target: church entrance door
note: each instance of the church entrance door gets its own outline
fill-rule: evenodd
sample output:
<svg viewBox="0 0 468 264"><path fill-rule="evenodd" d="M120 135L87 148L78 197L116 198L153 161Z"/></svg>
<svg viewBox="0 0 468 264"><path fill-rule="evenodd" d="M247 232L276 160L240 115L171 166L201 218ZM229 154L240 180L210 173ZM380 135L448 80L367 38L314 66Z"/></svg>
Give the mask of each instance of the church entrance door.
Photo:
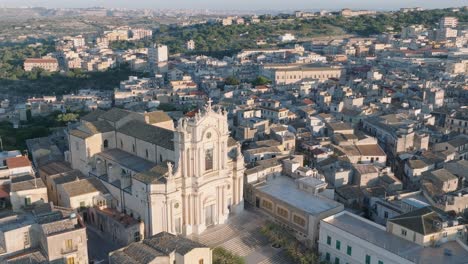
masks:
<svg viewBox="0 0 468 264"><path fill-rule="evenodd" d="M213 225L214 223L214 206L215 206L214 204L205 207L205 224L207 227Z"/></svg>

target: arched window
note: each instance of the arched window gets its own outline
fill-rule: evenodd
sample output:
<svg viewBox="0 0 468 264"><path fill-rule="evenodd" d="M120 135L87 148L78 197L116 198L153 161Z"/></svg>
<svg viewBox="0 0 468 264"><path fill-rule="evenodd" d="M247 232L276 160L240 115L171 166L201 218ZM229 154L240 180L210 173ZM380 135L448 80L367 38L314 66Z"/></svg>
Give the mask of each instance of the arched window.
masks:
<svg viewBox="0 0 468 264"><path fill-rule="evenodd" d="M123 140L121 138L120 142L120 146L122 150L123 148Z"/></svg>
<svg viewBox="0 0 468 264"><path fill-rule="evenodd" d="M213 149L207 149L205 152L205 171L213 170Z"/></svg>
<svg viewBox="0 0 468 264"><path fill-rule="evenodd" d="M160 158L160 162L164 161L163 160L161 153L159 157Z"/></svg>
<svg viewBox="0 0 468 264"><path fill-rule="evenodd" d="M132 144L132 152L135 152L135 144Z"/></svg>
<svg viewBox="0 0 468 264"><path fill-rule="evenodd" d="M149 153L147 148L145 152L146 152L145 155L146 153L146 158L150 157L149 156Z"/></svg>
<svg viewBox="0 0 468 264"><path fill-rule="evenodd" d="M108 139L104 140L103 144L104 148L108 148L108 140L106 140Z"/></svg>

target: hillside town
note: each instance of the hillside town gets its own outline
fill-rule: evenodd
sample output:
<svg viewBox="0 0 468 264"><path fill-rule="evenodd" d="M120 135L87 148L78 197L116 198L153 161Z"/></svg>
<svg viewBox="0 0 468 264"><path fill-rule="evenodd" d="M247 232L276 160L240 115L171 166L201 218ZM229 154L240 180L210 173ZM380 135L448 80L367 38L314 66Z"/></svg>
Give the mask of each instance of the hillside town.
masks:
<svg viewBox="0 0 468 264"><path fill-rule="evenodd" d="M468 258L468 75L468 21L461 21L455 16L443 16L432 26L417 24L405 26L400 31L367 36L352 36L306 39L284 31L274 38L256 39L258 48L237 50L231 57L197 54L198 40L189 38L180 41L186 53L172 53L167 44L154 39L152 28L126 26L107 30L92 38L85 35L62 36L54 40L53 50L43 56L26 58L22 63L23 71L56 74L102 72L128 67L133 73L112 90L86 88L62 95L52 94L22 98L4 96L0 104L0 120L11 122L17 129L35 118L76 113L76 117L46 136L29 138L25 141L26 149L3 150L0 156L0 263L25 263L110 264L133 263L336 263L390 264L423 263L466 263ZM377 11L344 9L336 13L299 11L292 15L299 21L325 16L355 17L376 15ZM263 23L261 16L227 16L210 22L226 27ZM115 49L111 44L124 41L149 44L142 47ZM218 250L244 262L217 262ZM423 12L422 8L405 8L398 12ZM452 9L454 13L467 13L467 7Z"/></svg>

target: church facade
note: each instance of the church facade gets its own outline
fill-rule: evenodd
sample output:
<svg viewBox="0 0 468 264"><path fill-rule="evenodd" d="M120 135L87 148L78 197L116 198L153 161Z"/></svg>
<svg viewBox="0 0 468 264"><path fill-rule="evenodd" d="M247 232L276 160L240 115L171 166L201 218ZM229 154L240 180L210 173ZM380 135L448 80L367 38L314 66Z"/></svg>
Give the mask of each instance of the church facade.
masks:
<svg viewBox="0 0 468 264"><path fill-rule="evenodd" d="M243 208L243 181L244 163L239 144L229 136L227 113L219 109L213 109L210 102L204 108L192 115L181 118L175 123L165 112L155 112L142 114L115 108L105 111L98 110L83 117L79 126L69 131L69 150L67 157L73 167L92 177L98 177L112 194L112 200L107 201L107 205L144 222L145 226L145 237L164 231L175 234L189 235L202 233L209 226L225 223L230 213Z"/></svg>

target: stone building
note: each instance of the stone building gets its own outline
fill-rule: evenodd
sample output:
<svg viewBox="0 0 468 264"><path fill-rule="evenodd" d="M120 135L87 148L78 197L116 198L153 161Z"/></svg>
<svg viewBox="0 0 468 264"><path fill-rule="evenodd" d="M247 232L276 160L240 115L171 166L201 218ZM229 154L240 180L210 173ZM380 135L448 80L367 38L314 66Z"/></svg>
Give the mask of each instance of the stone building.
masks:
<svg viewBox="0 0 468 264"><path fill-rule="evenodd" d="M28 175L26 176L18 177L14 178L10 185L10 201L12 206L12 210L16 212L27 210L33 207L37 204L42 204L48 202L47 189L43 181L39 178L35 178L32 176Z"/></svg>
<svg viewBox="0 0 468 264"><path fill-rule="evenodd" d="M312 176L302 177L298 179L294 179L281 173L273 173L275 174L253 177L253 175L245 175L250 182L246 186L246 200L253 206L258 208L276 222L290 229L297 238L310 246L314 246L318 238L318 225L320 220L332 215L338 213L344 209L343 205L328 198L324 195L316 193L319 189L323 189L324 182Z"/></svg>
<svg viewBox="0 0 468 264"><path fill-rule="evenodd" d="M60 70L59 69L59 65L57 59L53 58L29 58L24 61L24 70L27 71L32 71L32 69L37 68L43 69L43 70L47 71L51 71L51 72Z"/></svg>
<svg viewBox="0 0 468 264"><path fill-rule="evenodd" d="M43 204L36 206L32 212L21 214L8 215L0 218L0 263L61 263L88 264L88 257L86 228L80 216L75 211L68 209L54 206L51 204Z"/></svg>
<svg viewBox="0 0 468 264"><path fill-rule="evenodd" d="M340 79L343 73L343 69L339 68L325 67L314 67L310 65L296 64L271 64L263 66L262 73L264 75L271 79L274 83L278 85L283 84L292 84L297 83L305 79L317 79L321 81L325 81L332 78Z"/></svg>
<svg viewBox="0 0 468 264"><path fill-rule="evenodd" d="M100 179L112 195L112 203L107 205L144 222L146 237L165 231L176 234L199 234L209 226L224 223L230 213L243 208L243 177L244 165L239 144L229 136L227 113L220 109L214 110L209 102L207 106L192 117L184 117L179 120L175 129L168 128L164 122L159 122L158 118L148 119L145 115L115 108L105 112L93 113L83 118L79 127L69 132L70 152L66 154L73 168Z"/></svg>
<svg viewBox="0 0 468 264"><path fill-rule="evenodd" d="M109 254L109 264L146 263L174 264L172 263L185 264L207 264L212 263L212 252L210 248L202 244L183 237L174 235L166 232L161 232L140 242L136 242L118 250L114 251Z"/></svg>

